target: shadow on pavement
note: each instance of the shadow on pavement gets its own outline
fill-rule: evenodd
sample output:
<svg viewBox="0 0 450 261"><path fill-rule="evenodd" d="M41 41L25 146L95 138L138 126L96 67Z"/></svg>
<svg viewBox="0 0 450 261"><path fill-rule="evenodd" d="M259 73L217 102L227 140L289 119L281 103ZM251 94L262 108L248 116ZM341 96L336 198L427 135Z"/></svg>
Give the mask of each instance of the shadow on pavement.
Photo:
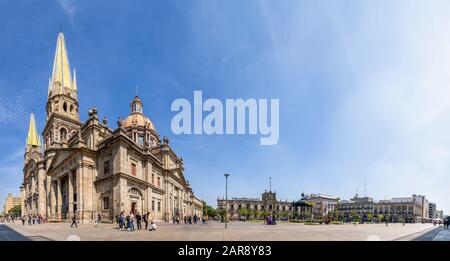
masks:
<svg viewBox="0 0 450 261"><path fill-rule="evenodd" d="M413 241L432 241L436 236L439 232L443 230L443 227L437 227L427 232L420 236L413 239Z"/></svg>
<svg viewBox="0 0 450 261"><path fill-rule="evenodd" d="M0 241L30 241L30 239L29 238L24 236L16 231L5 225L0 225Z"/></svg>

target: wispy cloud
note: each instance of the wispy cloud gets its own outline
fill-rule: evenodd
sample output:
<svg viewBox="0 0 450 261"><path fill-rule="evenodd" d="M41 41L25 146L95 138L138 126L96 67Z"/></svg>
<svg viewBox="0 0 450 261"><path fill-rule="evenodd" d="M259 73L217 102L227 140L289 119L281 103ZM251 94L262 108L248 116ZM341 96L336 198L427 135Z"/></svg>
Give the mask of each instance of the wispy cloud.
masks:
<svg viewBox="0 0 450 261"><path fill-rule="evenodd" d="M57 0L57 2L65 13L69 16L70 21L73 23L73 20L75 15L77 11L77 8L74 0Z"/></svg>

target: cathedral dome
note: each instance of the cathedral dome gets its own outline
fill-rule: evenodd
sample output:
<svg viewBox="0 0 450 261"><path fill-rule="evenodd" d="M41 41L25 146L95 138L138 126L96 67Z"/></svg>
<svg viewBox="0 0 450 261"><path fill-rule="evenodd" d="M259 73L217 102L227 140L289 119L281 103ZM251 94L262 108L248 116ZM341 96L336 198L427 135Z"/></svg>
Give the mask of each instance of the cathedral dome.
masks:
<svg viewBox="0 0 450 261"><path fill-rule="evenodd" d="M135 96L130 105L131 109L131 114L127 118L123 120L123 127L129 137L137 143L141 145L149 144L152 147L158 145L160 141L159 136L156 130L154 125L150 119L144 115L142 111L143 105L141 99L137 96Z"/></svg>
<svg viewBox="0 0 450 261"><path fill-rule="evenodd" d="M147 127L147 129L150 129L156 131L154 125L149 118L140 113L132 113L124 120L123 125L124 123L124 128L137 127L143 127L141 128Z"/></svg>

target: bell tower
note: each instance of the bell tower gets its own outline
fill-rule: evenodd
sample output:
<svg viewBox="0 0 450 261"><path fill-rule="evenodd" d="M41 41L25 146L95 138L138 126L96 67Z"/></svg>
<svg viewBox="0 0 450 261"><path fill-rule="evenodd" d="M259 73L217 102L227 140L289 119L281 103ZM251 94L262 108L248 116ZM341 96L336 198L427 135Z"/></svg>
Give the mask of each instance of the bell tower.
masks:
<svg viewBox="0 0 450 261"><path fill-rule="evenodd" d="M48 95L46 108L47 116L46 125L43 132L44 145L45 151L51 149L67 147L68 141L72 135L74 135L81 125L78 108L78 92L75 69L72 77L65 41L64 34L59 31L56 44L56 48L53 66L52 76L49 80L48 87Z"/></svg>

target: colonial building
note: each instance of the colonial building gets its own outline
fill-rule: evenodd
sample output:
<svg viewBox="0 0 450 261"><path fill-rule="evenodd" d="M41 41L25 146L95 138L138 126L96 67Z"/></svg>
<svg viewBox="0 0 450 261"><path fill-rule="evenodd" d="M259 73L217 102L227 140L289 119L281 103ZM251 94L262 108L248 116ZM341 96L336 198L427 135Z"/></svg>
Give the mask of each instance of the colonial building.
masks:
<svg viewBox="0 0 450 261"><path fill-rule="evenodd" d="M59 32L57 39L52 76L49 80L47 98L45 127L42 133L43 141L39 138L33 113L31 116L25 152L25 164L23 170L24 177L21 192L23 213L46 216L49 220L60 221L76 216L83 221L93 221L99 213L105 220L112 220L121 212L150 213L151 218L156 221L169 221L175 216L181 217L195 214L202 216L202 202L196 198L188 182L185 178L183 160L172 150L167 137L161 139L152 121L143 114L143 103L137 95L130 103L130 114L124 119L119 119L115 129L110 127L106 118L99 121L96 107L89 110L87 122L80 121L78 102L78 89L75 70L71 73L63 32Z"/></svg>
<svg viewBox="0 0 450 261"><path fill-rule="evenodd" d="M218 208L221 209L227 209L228 216L232 219L237 219L242 217L241 210L247 210L248 216L251 218L256 218L261 217L262 213L274 214L279 215L290 213L294 210L293 209L292 202L282 201L277 200L275 192L270 191L262 193L261 199L257 198L234 198L226 200L222 198L217 200Z"/></svg>
<svg viewBox="0 0 450 261"><path fill-rule="evenodd" d="M380 200L376 203L371 197L359 197L357 195L349 201L345 200L340 201L337 207L339 217L347 220L359 215L364 221L370 219L370 217L377 218L384 217L381 219L387 219L394 222L400 222L404 221L409 222L424 222L429 220L429 204L425 196L419 195L412 195L412 197L393 198L389 200Z"/></svg>
<svg viewBox="0 0 450 261"><path fill-rule="evenodd" d="M8 214L11 209L16 206L21 206L21 198L19 197L14 197L12 193L8 193L7 198L6 196L5 202L3 208L3 210L4 214Z"/></svg>
<svg viewBox="0 0 450 261"><path fill-rule="evenodd" d="M303 195L302 193L302 199L303 201L311 203L312 219L319 219L324 217L334 212L336 208L339 198L333 196L322 194L317 194Z"/></svg>

